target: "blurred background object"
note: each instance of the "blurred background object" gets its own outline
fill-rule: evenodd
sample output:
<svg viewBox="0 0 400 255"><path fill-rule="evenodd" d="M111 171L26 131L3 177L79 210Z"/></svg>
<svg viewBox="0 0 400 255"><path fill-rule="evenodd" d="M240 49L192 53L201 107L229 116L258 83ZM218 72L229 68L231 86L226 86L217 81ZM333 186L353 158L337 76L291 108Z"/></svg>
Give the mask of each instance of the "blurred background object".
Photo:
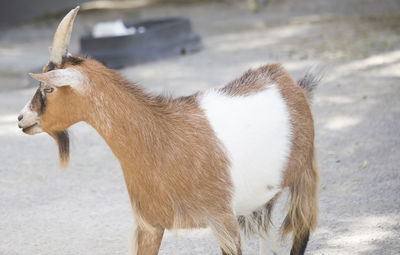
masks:
<svg viewBox="0 0 400 255"><path fill-rule="evenodd" d="M91 34L83 36L80 41L81 45L81 53L94 58L111 68L120 68L131 65L134 65L173 56L189 54L201 49L201 42L200 37L193 32L190 20L183 18L167 18L165 19L159 19L139 20L133 23L125 24L121 21L105 22L96 24Z"/></svg>

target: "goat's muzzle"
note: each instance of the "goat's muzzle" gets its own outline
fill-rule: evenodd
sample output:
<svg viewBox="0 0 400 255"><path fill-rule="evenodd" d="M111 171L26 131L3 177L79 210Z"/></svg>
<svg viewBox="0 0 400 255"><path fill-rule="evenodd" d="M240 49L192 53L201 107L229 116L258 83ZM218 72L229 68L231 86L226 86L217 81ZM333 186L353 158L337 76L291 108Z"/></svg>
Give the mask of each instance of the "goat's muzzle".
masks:
<svg viewBox="0 0 400 255"><path fill-rule="evenodd" d="M28 120L28 118L24 118L24 115L22 114L21 113L18 117L18 127L21 128L24 133L32 135L43 132L39 124L35 119L34 122Z"/></svg>

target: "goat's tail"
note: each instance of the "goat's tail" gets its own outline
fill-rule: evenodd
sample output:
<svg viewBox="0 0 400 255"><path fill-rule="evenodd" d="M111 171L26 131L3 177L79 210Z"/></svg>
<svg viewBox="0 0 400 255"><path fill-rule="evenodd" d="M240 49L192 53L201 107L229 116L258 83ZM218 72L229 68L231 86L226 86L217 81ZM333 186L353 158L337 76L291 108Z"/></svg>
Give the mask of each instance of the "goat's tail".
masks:
<svg viewBox="0 0 400 255"><path fill-rule="evenodd" d="M304 254L307 244L310 232L316 229L318 213L318 185L319 177L317 161L314 153L312 160L307 167L309 169L303 169L289 188L290 190L290 207L288 213L283 222L281 229L283 238L292 231L293 233L293 243L290 255L297 255Z"/></svg>
<svg viewBox="0 0 400 255"><path fill-rule="evenodd" d="M313 96L313 92L320 82L322 78L322 76L319 72L307 71L303 78L299 80L298 80L297 84L303 89L306 95L309 102L312 102Z"/></svg>

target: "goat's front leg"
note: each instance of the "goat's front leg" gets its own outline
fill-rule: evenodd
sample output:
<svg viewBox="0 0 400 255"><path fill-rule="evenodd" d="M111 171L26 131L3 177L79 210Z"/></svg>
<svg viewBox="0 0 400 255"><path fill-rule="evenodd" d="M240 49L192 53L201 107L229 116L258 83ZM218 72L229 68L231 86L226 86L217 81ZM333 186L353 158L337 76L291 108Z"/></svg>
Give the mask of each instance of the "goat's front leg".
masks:
<svg viewBox="0 0 400 255"><path fill-rule="evenodd" d="M237 220L233 213L233 212L227 211L224 213L222 213L214 217L210 221L209 225L219 244L221 248L223 255L241 255L240 238L239 228Z"/></svg>
<svg viewBox="0 0 400 255"><path fill-rule="evenodd" d="M233 253L228 253L221 249L222 253L222 255L230 255ZM242 255L241 250L240 248L239 248L236 254L238 255Z"/></svg>
<svg viewBox="0 0 400 255"><path fill-rule="evenodd" d="M161 243L163 237L164 229L160 227L157 227L151 232L145 230L137 229L137 234L136 232L137 237L135 241L137 242L137 255L156 255L158 254Z"/></svg>

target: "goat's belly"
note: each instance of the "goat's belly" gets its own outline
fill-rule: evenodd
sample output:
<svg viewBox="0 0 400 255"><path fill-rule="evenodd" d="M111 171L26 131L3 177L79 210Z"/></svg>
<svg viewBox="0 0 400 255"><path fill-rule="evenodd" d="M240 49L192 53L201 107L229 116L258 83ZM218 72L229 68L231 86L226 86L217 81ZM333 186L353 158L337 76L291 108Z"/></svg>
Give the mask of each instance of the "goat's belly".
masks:
<svg viewBox="0 0 400 255"><path fill-rule="evenodd" d="M230 171L234 189L232 205L236 215L247 215L263 206L279 191L283 173L290 153L291 135L290 116L286 105L278 89L273 85L266 90L250 96L233 97L222 94L216 91L206 92L200 99L201 105L211 125L224 148L230 160Z"/></svg>

